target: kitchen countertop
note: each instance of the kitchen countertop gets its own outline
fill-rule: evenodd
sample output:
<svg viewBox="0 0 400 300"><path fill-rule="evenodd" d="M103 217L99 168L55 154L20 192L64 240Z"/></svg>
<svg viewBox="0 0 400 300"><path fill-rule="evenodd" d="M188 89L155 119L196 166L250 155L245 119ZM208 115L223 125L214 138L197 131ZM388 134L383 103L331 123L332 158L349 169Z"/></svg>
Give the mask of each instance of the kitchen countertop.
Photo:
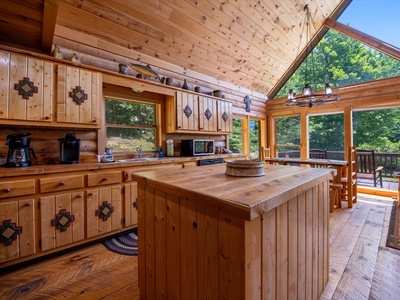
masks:
<svg viewBox="0 0 400 300"><path fill-rule="evenodd" d="M230 158L234 159L245 155L241 154L222 154L220 155L197 156L193 157L167 157L141 161L137 160L126 160L122 162L117 161L108 163L88 162L83 162L76 164L50 164L34 165L26 167L7 168L3 166L0 167L0 178L34 175L58 173L80 171L103 170L128 167L153 166L163 164L168 164L188 162L222 157L223 159Z"/></svg>
<svg viewBox="0 0 400 300"><path fill-rule="evenodd" d="M153 170L136 173L132 175L135 181L144 182L151 187L182 197L190 199L196 199L210 205L215 206L234 215L247 220L252 220L277 207L303 192L313 187L322 182L332 178L333 169L298 167L292 166L270 165L264 165L265 176L255 177L238 177L225 175L226 164L216 164L218 165L205 166L197 168L191 168L175 170L170 170L167 177L164 171Z"/></svg>

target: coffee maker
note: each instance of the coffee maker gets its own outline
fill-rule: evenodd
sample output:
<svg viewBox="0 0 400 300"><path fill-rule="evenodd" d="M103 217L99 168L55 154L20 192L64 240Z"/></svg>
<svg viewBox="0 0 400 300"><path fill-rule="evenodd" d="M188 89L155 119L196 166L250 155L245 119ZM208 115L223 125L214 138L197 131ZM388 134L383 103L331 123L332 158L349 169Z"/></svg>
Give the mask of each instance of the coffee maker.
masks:
<svg viewBox="0 0 400 300"><path fill-rule="evenodd" d="M31 166L31 160L30 153L36 159L35 151L30 147L30 138L28 138L31 134L27 132L20 132L22 133L17 133L9 135L7 137L6 145L10 146L9 147L7 161L4 167L24 167Z"/></svg>
<svg viewBox="0 0 400 300"><path fill-rule="evenodd" d="M79 163L80 151L80 139L76 138L74 133L66 133L65 137L57 140L60 142L60 163L63 164L74 164Z"/></svg>

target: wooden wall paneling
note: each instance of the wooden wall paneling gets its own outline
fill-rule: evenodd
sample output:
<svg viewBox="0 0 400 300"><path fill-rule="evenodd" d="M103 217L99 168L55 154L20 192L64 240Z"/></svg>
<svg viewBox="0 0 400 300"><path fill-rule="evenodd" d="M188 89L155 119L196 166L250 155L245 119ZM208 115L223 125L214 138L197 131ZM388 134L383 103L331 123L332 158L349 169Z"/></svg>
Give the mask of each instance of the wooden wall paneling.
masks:
<svg viewBox="0 0 400 300"><path fill-rule="evenodd" d="M144 222L139 224L145 224L145 236L143 240L145 243L144 247L147 254L149 254L145 256L145 262L146 276L143 280L145 285L140 285L141 291L141 295L142 299L155 299L157 285L155 280L156 272L155 259L154 261L156 239L155 232L155 226L154 222L155 218L155 205L154 201L155 195L155 189L145 186L144 193L144 197L146 200L146 209L144 217ZM169 235L171 234L172 228L167 228L166 235L167 233L167 254L168 252L168 245ZM175 264L173 270L179 269L179 265ZM161 263L168 265L169 261L165 261ZM166 297L168 300L168 293L170 289L167 289L167 293ZM168 282L167 283L167 288L171 287ZM172 272L171 277L174 276ZM139 232L142 230L139 228ZM167 281L169 277L168 275Z"/></svg>
<svg viewBox="0 0 400 300"><path fill-rule="evenodd" d="M147 241L146 240L147 230L146 225L141 227L138 231L138 284L141 296L140 299L145 299L146 291L146 258ZM145 197L145 190L144 185L138 185L138 224L146 224L146 210L147 212L146 205L150 202L144 201Z"/></svg>
<svg viewBox="0 0 400 300"><path fill-rule="evenodd" d="M134 182L124 185L125 193L125 201L124 203L125 207L124 206L125 214L124 212L125 219L125 226L132 226L136 224L137 224L138 220L137 211L136 207L134 205L137 200L137 182Z"/></svg>
<svg viewBox="0 0 400 300"><path fill-rule="evenodd" d="M277 299L287 299L288 295L288 245L288 209L288 205L289 204L285 203L277 207L277 226L279 233L277 236L276 253L277 251L277 295Z"/></svg>
<svg viewBox="0 0 400 300"><path fill-rule="evenodd" d="M277 233L278 235L277 222L277 208L276 208L269 211L263 215L262 230L264 236L262 243L262 272L263 276L262 289L261 293L266 300L272 299L276 299L276 290L277 274L276 270L277 264L277 259L276 254L271 255L271 253L276 253ZM269 259L263 259L267 257Z"/></svg>
<svg viewBox="0 0 400 300"><path fill-rule="evenodd" d="M253 242L252 245L247 245L252 249L243 249L244 241L244 234L245 226L243 221L220 210L218 213L218 248L219 250L218 259L219 279L218 277L219 299L245 299L245 292L243 287L233 283L236 282L245 282L246 278L245 272L249 269L248 265L243 263L244 251L254 251L258 260L254 261L255 265L261 257L261 240L258 245ZM252 280L253 285L261 284L256 280ZM260 266L254 265L253 270ZM259 286L256 292L260 290Z"/></svg>
<svg viewBox="0 0 400 300"><path fill-rule="evenodd" d="M54 211L55 216L59 214L61 209L65 209L69 213L73 214L72 209L72 199L71 194L63 194L59 195L55 195L55 207L56 208L55 213ZM66 231L62 231L56 227L56 247L58 247L69 244L73 242L72 233L73 233L71 225L70 227L68 227Z"/></svg>
<svg viewBox="0 0 400 300"><path fill-rule="evenodd" d="M291 199L288 203L288 287L288 299L298 299L298 279L299 281L298 272L298 257L299 245L298 232L299 228L298 223L298 204L299 200L298 197Z"/></svg>
<svg viewBox="0 0 400 300"><path fill-rule="evenodd" d="M31 198L18 201L18 205L19 209L18 208L19 218L18 225L22 226L23 230L23 234L19 235L20 245L20 257L27 256L36 253L37 245L36 234L35 209L35 203L36 205L35 199Z"/></svg>
<svg viewBox="0 0 400 300"><path fill-rule="evenodd" d="M98 216L96 216L96 211L99 207L100 204L99 199L99 193L98 189L91 189L86 191L86 207L87 225L86 229L88 238L96 236L100 233L100 230L98 222Z"/></svg>
<svg viewBox="0 0 400 300"><path fill-rule="evenodd" d="M155 237L156 235L155 244L155 253L156 257L155 264L155 280L157 284L157 287L155 291L155 299L166 299L167 293L167 280L165 274L167 274L167 238L168 240L167 232L171 228L167 228L167 222L166 218L167 206L166 193L156 190L154 199L155 201ZM190 283L189 275L185 281L189 285ZM195 272L191 272L192 276ZM195 297L192 295L193 299Z"/></svg>
<svg viewBox="0 0 400 300"><path fill-rule="evenodd" d="M18 91L14 90L14 84L18 84L20 80L27 76L28 63L26 57L19 55L13 54L11 55L10 70L10 87L11 93L10 91L9 113L8 118L18 120L25 120L27 113L27 100L23 99L21 95L19 95Z"/></svg>
<svg viewBox="0 0 400 300"><path fill-rule="evenodd" d="M307 242L306 227L306 195L307 194L303 193L298 196L297 210L298 212L297 216L298 228L297 226L298 232L298 243L297 247L298 251L297 260L297 279L298 277L297 286L297 300L306 300L306 263L307 259L306 254L306 240Z"/></svg>
<svg viewBox="0 0 400 300"><path fill-rule="evenodd" d="M72 228L72 236L73 242L84 240L85 236L86 221L85 214L85 203L84 192L80 191L79 192L75 192L71 193L71 202L72 200L71 208L72 212L74 215L74 222L71 224Z"/></svg>
<svg viewBox="0 0 400 300"><path fill-rule="evenodd" d="M41 245L42 251L46 251L52 249L56 247L56 228L52 224L52 219L54 219L56 214L56 209L55 196L40 197L40 215L41 227L40 225L41 231Z"/></svg>
<svg viewBox="0 0 400 300"><path fill-rule="evenodd" d="M306 295L306 299L312 299L313 291L313 273L314 275L313 268L313 217L314 213L313 208L313 191L308 190L306 193L306 250L305 248L306 256L306 289L305 287Z"/></svg>
<svg viewBox="0 0 400 300"><path fill-rule="evenodd" d="M262 221L260 217L249 222L244 220L244 230L245 234L244 241L244 267L245 265L244 274L245 278L244 279L245 286L244 287L244 292L246 299L262 299L262 287L264 283L262 281L262 264L264 257L262 257L263 253L262 244Z"/></svg>
<svg viewBox="0 0 400 300"><path fill-rule="evenodd" d="M218 294L218 279L217 277L219 273L218 262L218 256L215 254L218 253L218 246L217 242L218 226L217 220L218 220L217 210L198 202L197 208L198 210L198 235L197 239L198 243L197 245L198 249L198 274L197 274L199 285L200 286L205 288L198 290L198 299L211 299L213 296Z"/></svg>
<svg viewBox="0 0 400 300"><path fill-rule="evenodd" d="M10 58L11 54L9 52L1 51L0 52L0 107L0 119L3 119L8 117L9 109L8 107L10 99L9 100L10 94L9 86L10 76Z"/></svg>
<svg viewBox="0 0 400 300"><path fill-rule="evenodd" d="M16 223L20 227L18 216L18 202L14 201L15 202L4 202L0 203L0 224L4 225L3 224L5 220L11 220L11 222ZM11 245L0 244L0 263L2 263L19 257L20 239L18 238L13 241Z"/></svg>

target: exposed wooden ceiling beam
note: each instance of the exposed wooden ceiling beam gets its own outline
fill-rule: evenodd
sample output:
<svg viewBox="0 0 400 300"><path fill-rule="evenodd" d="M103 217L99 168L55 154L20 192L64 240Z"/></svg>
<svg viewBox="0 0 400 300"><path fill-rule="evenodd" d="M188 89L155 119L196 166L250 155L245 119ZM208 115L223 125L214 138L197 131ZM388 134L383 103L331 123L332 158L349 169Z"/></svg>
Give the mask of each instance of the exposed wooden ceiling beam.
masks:
<svg viewBox="0 0 400 300"><path fill-rule="evenodd" d="M367 34L357 30L353 28L331 19L326 19L324 26L339 32L356 40L374 49L394 58L400 60L400 49L396 47L382 41Z"/></svg>
<svg viewBox="0 0 400 300"><path fill-rule="evenodd" d="M59 4L59 0L45 0L44 3L43 25L42 28L42 50L47 53L50 53L51 51L54 35L56 23L58 8Z"/></svg>

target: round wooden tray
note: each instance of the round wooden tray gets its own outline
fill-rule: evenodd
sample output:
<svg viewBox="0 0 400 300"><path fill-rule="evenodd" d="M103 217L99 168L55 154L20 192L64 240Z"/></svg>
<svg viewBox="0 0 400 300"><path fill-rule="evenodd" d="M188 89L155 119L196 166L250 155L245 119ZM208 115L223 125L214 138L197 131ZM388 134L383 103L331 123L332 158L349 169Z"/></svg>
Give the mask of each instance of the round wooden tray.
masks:
<svg viewBox="0 0 400 300"><path fill-rule="evenodd" d="M259 161L243 160L228 160L226 163L226 170L225 174L230 176L245 177L254 177L263 176L265 175L264 170L264 162Z"/></svg>

